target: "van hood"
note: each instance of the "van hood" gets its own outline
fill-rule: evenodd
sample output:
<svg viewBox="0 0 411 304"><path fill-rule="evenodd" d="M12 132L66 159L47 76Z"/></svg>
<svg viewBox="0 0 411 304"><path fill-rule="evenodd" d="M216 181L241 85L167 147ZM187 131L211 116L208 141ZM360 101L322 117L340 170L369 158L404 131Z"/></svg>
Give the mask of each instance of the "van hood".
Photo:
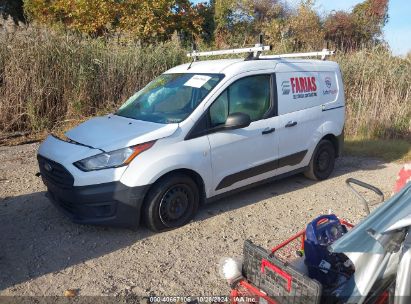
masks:
<svg viewBox="0 0 411 304"><path fill-rule="evenodd" d="M106 152L146 142L151 141L170 136L178 129L178 124L162 124L132 119L110 114L106 116L98 117L93 118L85 122L65 133L68 138L83 145L90 146L90 147L100 149Z"/></svg>

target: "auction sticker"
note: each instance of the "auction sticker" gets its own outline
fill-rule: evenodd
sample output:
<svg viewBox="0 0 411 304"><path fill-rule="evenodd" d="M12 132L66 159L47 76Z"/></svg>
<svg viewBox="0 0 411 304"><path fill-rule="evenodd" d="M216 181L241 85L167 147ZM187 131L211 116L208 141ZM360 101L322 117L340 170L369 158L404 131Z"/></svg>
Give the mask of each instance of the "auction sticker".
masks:
<svg viewBox="0 0 411 304"><path fill-rule="evenodd" d="M188 86L196 88L200 88L212 78L210 76L202 75L195 75L185 83L184 86Z"/></svg>

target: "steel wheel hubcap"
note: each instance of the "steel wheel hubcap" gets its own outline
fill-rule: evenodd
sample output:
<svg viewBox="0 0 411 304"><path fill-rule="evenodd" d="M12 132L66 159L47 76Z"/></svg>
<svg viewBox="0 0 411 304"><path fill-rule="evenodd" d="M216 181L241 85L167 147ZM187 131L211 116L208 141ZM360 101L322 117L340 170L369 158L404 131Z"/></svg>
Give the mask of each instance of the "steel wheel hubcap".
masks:
<svg viewBox="0 0 411 304"><path fill-rule="evenodd" d="M326 171L328 169L330 162L330 156L328 152L329 151L323 150L319 155L317 159L317 163L318 169L320 172Z"/></svg>
<svg viewBox="0 0 411 304"><path fill-rule="evenodd" d="M159 213L162 223L168 227L178 226L182 222L183 222L189 208L190 196L190 189L185 185L175 185L165 192L161 200L159 208Z"/></svg>

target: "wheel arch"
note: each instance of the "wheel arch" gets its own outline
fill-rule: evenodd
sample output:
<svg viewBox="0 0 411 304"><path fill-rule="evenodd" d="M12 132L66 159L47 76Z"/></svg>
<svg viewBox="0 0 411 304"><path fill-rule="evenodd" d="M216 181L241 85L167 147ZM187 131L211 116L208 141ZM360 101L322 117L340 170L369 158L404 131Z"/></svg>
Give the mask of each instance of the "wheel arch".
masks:
<svg viewBox="0 0 411 304"><path fill-rule="evenodd" d="M177 169L174 169L168 172L163 174L157 178L155 182L151 184L145 195L143 206L146 202L146 198L148 194L154 185L155 184L161 179L174 174L183 174L189 176L196 184L199 190L200 198L200 204L201 204L206 201L204 200L206 199L205 188L204 180L203 179L199 173L191 169L185 168L181 168Z"/></svg>
<svg viewBox="0 0 411 304"><path fill-rule="evenodd" d="M322 139L323 140L327 140L331 142L334 148L336 155L336 157L339 157L341 155L342 149L342 141L340 138L340 136L335 136L334 134L330 133L321 138L320 143Z"/></svg>

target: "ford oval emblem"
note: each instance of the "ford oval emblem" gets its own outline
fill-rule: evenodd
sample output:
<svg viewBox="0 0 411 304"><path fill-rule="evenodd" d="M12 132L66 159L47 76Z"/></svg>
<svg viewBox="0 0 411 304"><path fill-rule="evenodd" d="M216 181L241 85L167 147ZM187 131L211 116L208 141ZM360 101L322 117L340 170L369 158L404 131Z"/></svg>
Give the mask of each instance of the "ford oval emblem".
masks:
<svg viewBox="0 0 411 304"><path fill-rule="evenodd" d="M53 169L51 165L49 163L45 163L44 165L44 169L49 172L51 172Z"/></svg>

